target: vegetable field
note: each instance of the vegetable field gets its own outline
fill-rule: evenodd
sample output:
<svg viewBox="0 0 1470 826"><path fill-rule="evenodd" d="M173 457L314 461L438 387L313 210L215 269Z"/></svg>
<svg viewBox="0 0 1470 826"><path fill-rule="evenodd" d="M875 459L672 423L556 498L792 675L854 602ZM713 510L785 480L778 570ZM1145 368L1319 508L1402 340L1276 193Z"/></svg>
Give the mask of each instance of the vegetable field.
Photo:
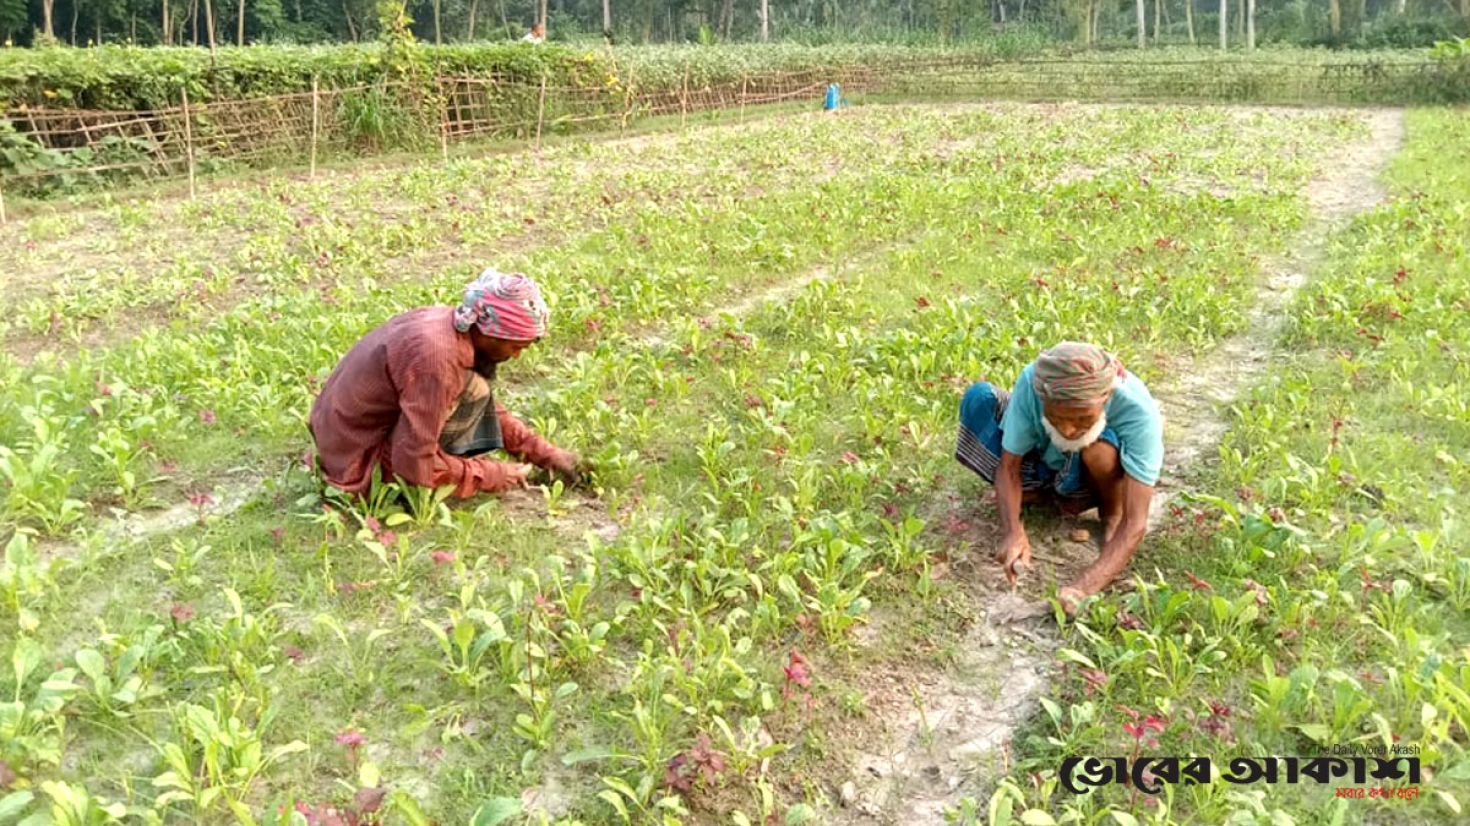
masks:
<svg viewBox="0 0 1470 826"><path fill-rule="evenodd" d="M214 182L194 198L110 195L81 208L42 208L0 227L0 663L0 817L9 823L799 824L804 823L1453 823L1470 802L1470 551L1463 506L1470 487L1470 114L1463 109L1357 110L1000 103L872 106L501 153ZM500 372L499 397L540 432L597 463L589 489L538 488L456 504L430 492L384 489L352 502L323 492L312 475L305 419L319 384L359 336L408 307L448 303L485 266L534 274L552 304L551 336ZM988 556L997 537L987 490L952 460L959 392L979 377L1008 384L1042 347L1063 339L1092 340L1118 354L1165 404L1167 499L1124 584L1090 601L1069 621L1048 600L1095 548L1071 539L1094 522L1031 517L1038 561L1013 594ZM1077 797L1058 785L1065 755L1290 755L1347 743L1419 746L1425 775L1418 800L1343 800L1317 784L1171 786L1155 797L1118 785Z"/></svg>

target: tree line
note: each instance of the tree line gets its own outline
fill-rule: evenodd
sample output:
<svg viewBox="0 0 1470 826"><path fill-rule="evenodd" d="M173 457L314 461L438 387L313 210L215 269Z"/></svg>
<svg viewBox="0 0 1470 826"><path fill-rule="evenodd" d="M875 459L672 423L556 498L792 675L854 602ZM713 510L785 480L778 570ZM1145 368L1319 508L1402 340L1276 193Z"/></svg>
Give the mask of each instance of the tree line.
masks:
<svg viewBox="0 0 1470 826"><path fill-rule="evenodd" d="M860 40L942 44L1010 34L1036 43L1065 42L1092 45L1113 41L1136 44L1187 43L1254 48L1257 42L1392 46L1424 45L1436 39L1470 33L1470 0L511 0L0 0L0 38L13 47L63 43L79 47L109 43L210 46L258 43L362 42L378 38L387 21L407 12L415 38L433 43L494 41L521 38L534 24L543 24L550 40L600 39L628 43L798 40L811 43Z"/></svg>

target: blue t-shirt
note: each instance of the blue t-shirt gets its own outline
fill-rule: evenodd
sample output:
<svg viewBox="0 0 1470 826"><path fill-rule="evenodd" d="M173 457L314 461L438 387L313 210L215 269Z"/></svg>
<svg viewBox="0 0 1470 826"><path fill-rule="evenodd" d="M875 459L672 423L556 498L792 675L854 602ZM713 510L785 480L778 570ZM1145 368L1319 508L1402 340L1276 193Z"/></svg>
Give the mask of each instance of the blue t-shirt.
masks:
<svg viewBox="0 0 1470 826"><path fill-rule="evenodd" d="M1104 407L1108 426L1118 436L1121 465L1127 475L1146 485L1155 485L1159 478L1163 457L1162 418L1156 403L1141 380L1129 372ZM1065 455L1051 442L1042 425L1042 403L1033 386L1034 363L1024 368L1016 384L1000 425L1003 433L1002 446L1005 451L1022 456L1040 448L1043 462L1059 472L1065 465Z"/></svg>

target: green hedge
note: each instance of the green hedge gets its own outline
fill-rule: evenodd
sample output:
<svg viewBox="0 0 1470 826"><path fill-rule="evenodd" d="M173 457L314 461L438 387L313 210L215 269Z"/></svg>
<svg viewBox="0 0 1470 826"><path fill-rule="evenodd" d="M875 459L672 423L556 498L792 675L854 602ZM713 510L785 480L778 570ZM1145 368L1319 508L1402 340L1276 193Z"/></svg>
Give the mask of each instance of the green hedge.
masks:
<svg viewBox="0 0 1470 826"><path fill-rule="evenodd" d="M630 81L642 91L678 88L687 74L692 85L738 82L744 76L776 72L857 66L897 68L952 57L1001 61L1019 57L993 45L949 49L884 45L799 46L794 44L596 48L516 44L430 46L417 44L395 54L380 44L323 46L260 46L220 48L214 57L201 48L98 48L0 49L0 106L58 106L97 109L148 109L177 104L181 87L187 86L192 100L207 101L306 91L315 75L324 88L367 85L394 74L428 80L437 74L508 75L534 83L544 72L553 85L604 89ZM1428 50L1332 51L1323 49L1269 48L1250 53L1181 48L1087 52L1073 55L1052 51L1049 57L1078 60L1081 77L1099 71L1098 61L1114 64L1101 69L1124 80L1153 73L1156 61L1180 61L1191 66L1175 70L1211 73L1211 67L1248 75L1253 69L1331 79L1337 70L1362 79L1365 102L1396 103L1465 101L1470 85L1464 84L1466 60L1449 55L1431 63ZM1383 67L1395 81L1376 79L1374 67Z"/></svg>
<svg viewBox="0 0 1470 826"><path fill-rule="evenodd" d="M275 95L309 90L314 74L324 89L373 84L391 74L387 49L379 44L329 46L253 46L220 48L212 60L209 51L196 48L141 48L116 46L88 49L61 48L0 50L0 103L10 106L62 106L91 109L154 109L179 103L181 87L187 86L191 100L204 101ZM495 73L535 79L545 72L554 83L603 85L610 65L596 52L549 45L509 44L495 45L415 46L407 73L430 79L437 73L485 75Z"/></svg>

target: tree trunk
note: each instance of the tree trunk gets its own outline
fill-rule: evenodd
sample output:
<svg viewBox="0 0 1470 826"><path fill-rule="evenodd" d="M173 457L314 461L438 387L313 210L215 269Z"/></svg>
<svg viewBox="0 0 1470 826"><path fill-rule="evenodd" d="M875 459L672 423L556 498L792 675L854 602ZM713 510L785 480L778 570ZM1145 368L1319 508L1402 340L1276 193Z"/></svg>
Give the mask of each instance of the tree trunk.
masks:
<svg viewBox="0 0 1470 826"><path fill-rule="evenodd" d="M1246 0L1236 0L1235 17L1235 33L1237 41L1243 39L1244 35L1244 28L1245 8Z"/></svg>
<svg viewBox="0 0 1470 826"><path fill-rule="evenodd" d="M237 0L239 6L238 10L237 29L237 46L245 46L245 37L246 5L245 0Z"/></svg>
<svg viewBox="0 0 1470 826"><path fill-rule="evenodd" d="M467 37L467 41L473 42L475 37L476 16L477 12L478 0L472 0L468 12Z"/></svg>
<svg viewBox="0 0 1470 826"><path fill-rule="evenodd" d="M1095 44L1100 42L1102 9L1102 3L1094 0L1093 7L1092 22L1091 43Z"/></svg>
<svg viewBox="0 0 1470 826"><path fill-rule="evenodd" d="M170 0L162 0L161 7L161 36L164 46L172 46L172 26L170 18Z"/></svg>
<svg viewBox="0 0 1470 826"><path fill-rule="evenodd" d="M54 39L54 27L53 22L54 0L42 0L43 22L43 32L49 38Z"/></svg>
<svg viewBox="0 0 1470 826"><path fill-rule="evenodd" d="M433 16L435 39L435 45L442 45L441 12L441 0L434 0L433 5Z"/></svg>
<svg viewBox="0 0 1470 826"><path fill-rule="evenodd" d="M1138 48L1142 49L1146 48L1147 42L1146 8L1144 0L1136 0L1135 4L1136 16L1137 35L1136 39Z"/></svg>
<svg viewBox="0 0 1470 826"><path fill-rule="evenodd" d="M1164 5L1162 0L1155 0L1154 15L1153 41L1156 45L1160 42L1161 26L1161 21Z"/></svg>
<svg viewBox="0 0 1470 826"><path fill-rule="evenodd" d="M1246 24L1246 45L1247 51L1254 51L1256 46L1255 18L1256 6L1256 0L1246 0L1247 5Z"/></svg>
<svg viewBox="0 0 1470 826"><path fill-rule="evenodd" d="M1340 39L1342 30L1342 20L1340 0L1329 0L1329 16L1330 32L1333 39L1335 41Z"/></svg>
<svg viewBox="0 0 1470 826"><path fill-rule="evenodd" d="M191 40L195 46L200 45L198 22L198 10L199 0L191 0L190 9L190 18Z"/></svg>
<svg viewBox="0 0 1470 826"><path fill-rule="evenodd" d="M1185 0L1185 4L1186 22L1188 31L1189 39L1191 46L1196 45L1196 34L1192 14L1192 8L1195 0Z"/></svg>
<svg viewBox="0 0 1470 826"><path fill-rule="evenodd" d="M611 38L612 28L612 19L611 0L603 0L602 6L603 8L603 29L606 37Z"/></svg>
<svg viewBox="0 0 1470 826"><path fill-rule="evenodd" d="M760 0L760 36L761 42L769 42L769 0ZM1470 0L1463 0L1463 2L1470 2Z"/></svg>
<svg viewBox="0 0 1470 826"><path fill-rule="evenodd" d="M1228 50L1228 29L1229 7L1229 0L1219 0L1219 46L1221 50Z"/></svg>
<svg viewBox="0 0 1470 826"><path fill-rule="evenodd" d="M207 35L209 48L212 56L214 54L216 46L215 29L215 24L213 14L212 0L203 0L205 10Z"/></svg>
<svg viewBox="0 0 1470 826"><path fill-rule="evenodd" d="M74 48L77 44L77 29L80 7L79 0L72 0L72 15L70 29L70 43Z"/></svg>
<svg viewBox="0 0 1470 826"><path fill-rule="evenodd" d="M733 11L733 0L723 0L723 4L720 10L719 26L722 39L728 41L730 37L730 30L732 25Z"/></svg>
<svg viewBox="0 0 1470 826"><path fill-rule="evenodd" d="M548 14L548 0L540 0L538 10L537 24L544 28L546 25Z"/></svg>
<svg viewBox="0 0 1470 826"><path fill-rule="evenodd" d="M359 42L359 33L351 14L346 0L342 0L342 6L344 14L344 18L347 24L350 36L353 42Z"/></svg>

